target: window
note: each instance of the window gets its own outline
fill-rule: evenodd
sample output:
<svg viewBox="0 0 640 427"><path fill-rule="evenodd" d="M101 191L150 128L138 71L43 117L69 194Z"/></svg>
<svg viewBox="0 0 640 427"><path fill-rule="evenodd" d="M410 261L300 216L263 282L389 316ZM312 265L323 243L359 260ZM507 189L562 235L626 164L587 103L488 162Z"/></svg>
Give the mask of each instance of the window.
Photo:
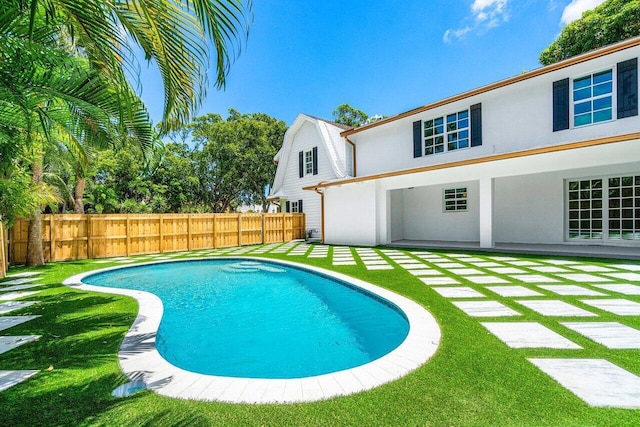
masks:
<svg viewBox="0 0 640 427"><path fill-rule="evenodd" d="M447 150L450 151L469 147L469 115L467 110L453 114L447 115Z"/></svg>
<svg viewBox="0 0 640 427"><path fill-rule="evenodd" d="M636 176L628 176L608 178L608 194L609 238L615 240L640 240L640 175Z"/></svg>
<svg viewBox="0 0 640 427"><path fill-rule="evenodd" d="M417 158L472 147L482 146L482 112L481 103L473 104L468 109L427 120L417 120L413 122L412 130L413 142L413 157ZM569 120L568 115L568 78L567 81L567 121Z"/></svg>
<svg viewBox="0 0 640 427"><path fill-rule="evenodd" d="M467 109L459 112L447 115L445 123L445 117L441 117L424 121L423 127L424 133L424 156L445 152L445 138L446 140L446 152L469 147L469 113Z"/></svg>
<svg viewBox="0 0 640 427"><path fill-rule="evenodd" d="M467 211L467 189L465 186L464 188L444 189L444 208L445 212L462 211Z"/></svg>
<svg viewBox="0 0 640 427"><path fill-rule="evenodd" d="M299 151L298 156L298 162L299 178L303 178L307 175L318 175L318 148L314 146L311 150L307 151Z"/></svg>
<svg viewBox="0 0 640 427"><path fill-rule="evenodd" d="M568 239L640 240L640 175L629 175L595 179L568 181Z"/></svg>
<svg viewBox="0 0 640 427"><path fill-rule="evenodd" d="M313 151L310 150L305 152L305 174L312 174L313 172Z"/></svg>
<svg viewBox="0 0 640 427"><path fill-rule="evenodd" d="M600 122L612 120L613 116L613 105L612 101L613 85L613 74L612 70L607 70L578 78L573 80L573 97L574 119L574 126L577 127Z"/></svg>
<svg viewBox="0 0 640 427"><path fill-rule="evenodd" d="M292 201L290 202L289 211L291 213L298 213L299 211L299 206L298 201Z"/></svg>
<svg viewBox="0 0 640 427"><path fill-rule="evenodd" d="M425 155L429 155L444 152L444 119L441 117L436 119L428 120L424 122L424 134L425 138L424 145L424 151Z"/></svg>
<svg viewBox="0 0 640 427"><path fill-rule="evenodd" d="M569 238L574 239L578 238L583 239L602 239L603 231L603 200L602 179L574 181L569 182Z"/></svg>

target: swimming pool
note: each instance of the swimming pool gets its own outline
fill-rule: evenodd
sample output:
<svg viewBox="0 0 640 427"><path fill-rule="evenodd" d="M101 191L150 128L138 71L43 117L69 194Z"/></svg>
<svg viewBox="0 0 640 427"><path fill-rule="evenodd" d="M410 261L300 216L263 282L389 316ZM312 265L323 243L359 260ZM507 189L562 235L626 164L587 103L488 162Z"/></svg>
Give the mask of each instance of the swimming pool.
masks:
<svg viewBox="0 0 640 427"><path fill-rule="evenodd" d="M85 277L84 282L92 285L141 290L157 295L164 305L164 313L156 340L157 349L167 361L188 371L212 375L259 378L300 378L329 373L365 364L385 355L398 346L408 334L409 324L401 310L387 300L338 280L297 268L257 260L215 259L154 264L99 273Z"/></svg>
<svg viewBox="0 0 640 427"><path fill-rule="evenodd" d="M79 274L66 279L62 284L81 290L112 293L131 296L139 301L139 313L124 339L118 354L121 369L132 381L143 381L147 388L159 394L178 398L239 403L290 403L320 400L364 391L399 378L420 367L436 352L440 341L440 328L431 314L418 304L397 294L358 279L324 269L281 260L269 260L270 266L277 269L284 266L314 272L342 282L353 288L369 292L399 308L409 324L409 331L401 344L388 353L370 362L348 369L301 378L261 378L203 374L189 371L171 363L158 352L159 345L158 332L164 311L163 303L159 297L147 291L90 285L83 282L85 277L106 271L120 270L126 277L138 267L115 267ZM244 258L244 262L255 262L258 258ZM168 264L175 266L185 261L174 261ZM233 262L243 262L235 257ZM146 263L152 265L162 263Z"/></svg>

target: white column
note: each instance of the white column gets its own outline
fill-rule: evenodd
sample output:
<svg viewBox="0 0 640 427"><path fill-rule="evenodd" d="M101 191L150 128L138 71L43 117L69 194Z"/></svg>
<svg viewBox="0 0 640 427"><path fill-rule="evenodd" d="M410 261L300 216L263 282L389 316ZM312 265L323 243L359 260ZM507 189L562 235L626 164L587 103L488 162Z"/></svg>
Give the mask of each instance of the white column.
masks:
<svg viewBox="0 0 640 427"><path fill-rule="evenodd" d="M479 213L480 235L480 248L490 248L494 247L493 227L494 195L494 179L490 177L484 177L479 180Z"/></svg>

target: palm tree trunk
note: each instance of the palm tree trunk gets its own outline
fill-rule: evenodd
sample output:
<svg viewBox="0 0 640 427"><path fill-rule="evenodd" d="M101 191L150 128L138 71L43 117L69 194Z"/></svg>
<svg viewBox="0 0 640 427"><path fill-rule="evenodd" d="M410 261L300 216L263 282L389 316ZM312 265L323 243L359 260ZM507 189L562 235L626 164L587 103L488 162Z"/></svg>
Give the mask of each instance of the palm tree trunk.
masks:
<svg viewBox="0 0 640 427"><path fill-rule="evenodd" d="M86 184L86 179L77 175L74 190L74 212L77 214L85 214L83 200L83 195Z"/></svg>
<svg viewBox="0 0 640 427"><path fill-rule="evenodd" d="M39 266L44 265L44 257L42 241L42 232L41 207L36 207L33 217L29 220L26 263L27 266ZM41 153L36 155L32 166L32 176L35 184L39 184L42 182L43 170L43 154Z"/></svg>

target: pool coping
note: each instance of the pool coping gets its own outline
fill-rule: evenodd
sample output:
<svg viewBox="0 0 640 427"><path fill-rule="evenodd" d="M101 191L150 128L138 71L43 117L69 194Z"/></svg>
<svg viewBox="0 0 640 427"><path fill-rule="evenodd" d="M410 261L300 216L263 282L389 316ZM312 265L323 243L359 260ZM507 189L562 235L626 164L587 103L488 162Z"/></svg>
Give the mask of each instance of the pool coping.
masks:
<svg viewBox="0 0 640 427"><path fill-rule="evenodd" d="M82 290L125 295L135 298L139 304L139 313L120 346L118 355L121 369L133 381L144 381L149 389L165 396L193 400L261 404L310 402L358 393L401 378L423 365L434 355L440 343L441 331L435 319L424 307L405 297L362 280L321 268L293 262L256 257L228 256L230 257L194 258L157 261L94 270L75 275L63 281L63 285ZM326 374L302 378L284 379L239 378L200 374L185 370L171 364L160 355L155 346L156 335L163 313L163 306L160 298L149 292L89 285L82 282L83 277L106 271L163 263L193 261L207 259L259 260L312 271L344 281L373 293L393 303L404 312L410 324L408 336L397 348L384 356L361 366Z"/></svg>

